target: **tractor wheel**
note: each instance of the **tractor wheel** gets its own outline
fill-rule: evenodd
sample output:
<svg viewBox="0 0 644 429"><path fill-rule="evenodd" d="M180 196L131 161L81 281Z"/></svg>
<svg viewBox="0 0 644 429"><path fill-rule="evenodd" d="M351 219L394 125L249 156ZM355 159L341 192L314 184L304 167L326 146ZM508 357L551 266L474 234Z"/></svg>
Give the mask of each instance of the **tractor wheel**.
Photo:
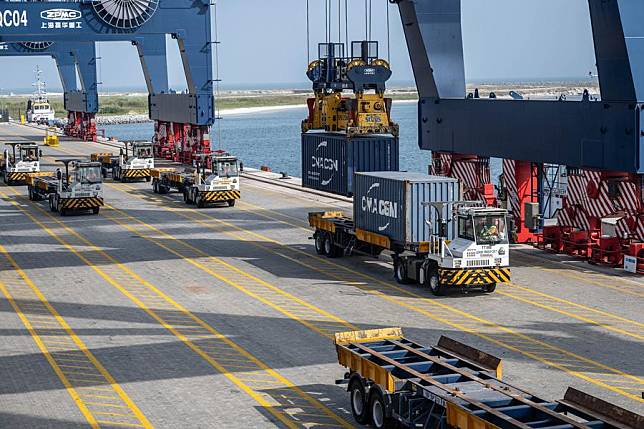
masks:
<svg viewBox="0 0 644 429"><path fill-rule="evenodd" d="M440 296L444 294L444 288L442 284L441 286L440 278L437 267L433 266L428 267L427 283L433 295Z"/></svg>
<svg viewBox="0 0 644 429"><path fill-rule="evenodd" d="M497 286L497 284L496 283L492 283L487 285L486 284L483 289L485 293L493 293L495 290Z"/></svg>

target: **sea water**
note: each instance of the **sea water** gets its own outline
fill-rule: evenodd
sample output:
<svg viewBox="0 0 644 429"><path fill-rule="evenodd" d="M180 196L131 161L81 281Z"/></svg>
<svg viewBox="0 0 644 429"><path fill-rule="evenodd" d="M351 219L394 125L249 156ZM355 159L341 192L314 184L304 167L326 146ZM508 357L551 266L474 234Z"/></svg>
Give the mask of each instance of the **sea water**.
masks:
<svg viewBox="0 0 644 429"><path fill-rule="evenodd" d="M300 127L301 122L307 115L306 107L269 111L226 115L212 128L211 137L214 148L220 148L234 154L248 167L258 168L262 166L268 166L275 172L284 172L294 176L301 176ZM427 173L430 160L430 151L419 150L417 132L417 103L394 103L392 110L392 117L400 126L400 170ZM149 123L138 124L98 126L106 130L106 135L116 137L121 140L149 140L153 134L153 125ZM494 182L501 172L501 164L499 160L492 160L491 165Z"/></svg>

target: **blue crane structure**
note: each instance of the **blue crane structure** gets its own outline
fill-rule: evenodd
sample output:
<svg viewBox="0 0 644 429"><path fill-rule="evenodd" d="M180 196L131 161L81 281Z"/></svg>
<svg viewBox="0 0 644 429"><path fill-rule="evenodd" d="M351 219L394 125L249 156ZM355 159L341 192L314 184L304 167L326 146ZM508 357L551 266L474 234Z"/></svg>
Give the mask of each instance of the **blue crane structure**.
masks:
<svg viewBox="0 0 644 429"><path fill-rule="evenodd" d="M94 43L74 42L57 43L53 42L19 42L11 43L1 42L0 47L0 56L48 56L54 59L59 73L64 93L64 107L68 114L68 122L65 128L65 134L87 140L93 140L96 136L95 115L98 111L99 106L96 64L96 51Z"/></svg>
<svg viewBox="0 0 644 429"><path fill-rule="evenodd" d="M588 0L601 94L600 100L593 100L586 92L580 101L523 100L515 94L509 99L499 99L492 93L488 99L466 93L460 0L388 0L398 5L419 95L418 121L418 142L421 149L433 151L434 167L440 167L441 159L460 158L485 164L492 157L504 158L503 192L514 215L519 241L533 241L539 225L527 218L531 208L546 202L545 165L566 166L567 193L562 197L563 207L555 214L560 226L584 230L589 235L600 228L602 219L611 216L622 216L617 226L617 239L644 242L641 176L644 172L642 113L644 109L644 27L640 24L644 18L644 2L637 0Z"/></svg>
<svg viewBox="0 0 644 429"><path fill-rule="evenodd" d="M211 34L211 3L203 0L141 0L134 3L126 0L96 0L77 2L20 2L0 1L0 42L24 42L34 40L46 42L82 42L131 41L137 48L149 93L149 118L155 121L155 135L153 139L156 145L157 154L184 162L192 162L192 158L210 150L209 131L214 121L213 66ZM170 35L178 44L187 83L187 91L182 93L171 91L168 84L166 45L166 35Z"/></svg>

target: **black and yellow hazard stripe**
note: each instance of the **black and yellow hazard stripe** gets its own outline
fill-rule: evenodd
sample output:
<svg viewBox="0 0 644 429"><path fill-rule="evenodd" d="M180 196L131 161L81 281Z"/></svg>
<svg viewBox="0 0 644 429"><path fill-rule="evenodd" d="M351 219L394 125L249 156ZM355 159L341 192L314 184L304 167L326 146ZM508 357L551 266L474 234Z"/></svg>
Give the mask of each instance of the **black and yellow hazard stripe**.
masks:
<svg viewBox="0 0 644 429"><path fill-rule="evenodd" d="M151 177L151 169L129 169L125 170L121 170L121 177L130 179L133 178L142 178Z"/></svg>
<svg viewBox="0 0 644 429"><path fill-rule="evenodd" d="M91 209L103 206L104 202L102 198L98 197L85 197L81 198L76 198L60 199L60 208L63 209L77 210L84 209Z"/></svg>
<svg viewBox="0 0 644 429"><path fill-rule="evenodd" d="M11 182L26 182L29 173L25 172L7 172L7 180Z"/></svg>
<svg viewBox="0 0 644 429"><path fill-rule="evenodd" d="M440 281L442 285L451 286L478 286L499 283L506 283L510 281L510 268L487 268L477 269L474 268L470 269L439 269Z"/></svg>
<svg viewBox="0 0 644 429"><path fill-rule="evenodd" d="M200 192L200 196L203 202L208 202L227 201L232 200L236 200L241 198L241 192L238 190L233 190L229 191L210 191Z"/></svg>

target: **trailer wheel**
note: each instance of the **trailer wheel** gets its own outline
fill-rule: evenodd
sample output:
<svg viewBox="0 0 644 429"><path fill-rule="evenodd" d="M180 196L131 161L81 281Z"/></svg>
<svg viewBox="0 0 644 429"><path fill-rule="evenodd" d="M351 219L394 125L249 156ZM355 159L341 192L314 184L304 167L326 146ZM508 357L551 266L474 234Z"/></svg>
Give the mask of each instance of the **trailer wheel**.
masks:
<svg viewBox="0 0 644 429"><path fill-rule="evenodd" d="M232 200L228 200L228 206L230 207L234 207L235 205L235 201L234 199Z"/></svg>
<svg viewBox="0 0 644 429"><path fill-rule="evenodd" d="M183 191L183 198L185 203L188 204L189 204L189 197L188 192L185 188Z"/></svg>
<svg viewBox="0 0 644 429"><path fill-rule="evenodd" d="M485 285L483 289L485 293L492 293L495 291L497 284L495 283L490 283L492 284Z"/></svg>
<svg viewBox="0 0 644 429"><path fill-rule="evenodd" d="M357 378L353 378L350 382L348 390L349 390L351 407L352 414L357 423L364 425L368 425L370 415L368 407L366 393L364 385L361 380Z"/></svg>
<svg viewBox="0 0 644 429"><path fill-rule="evenodd" d="M146 176L145 178L146 182L150 182L152 178L151 176Z"/></svg>
<svg viewBox="0 0 644 429"><path fill-rule="evenodd" d="M159 191L158 182L155 180L156 181L152 182L152 188L154 193L159 194Z"/></svg>
<svg viewBox="0 0 644 429"><path fill-rule="evenodd" d="M394 257L394 276L396 281L400 284L409 284L410 280L407 271L407 267L402 258L398 257Z"/></svg>
<svg viewBox="0 0 644 429"><path fill-rule="evenodd" d="M387 417L385 401L381 392L376 389L372 389L371 392L369 404L370 417L372 426L377 429L389 429L394 427L394 422L391 417Z"/></svg>
<svg viewBox="0 0 644 429"><path fill-rule="evenodd" d="M30 201L34 201L33 191L31 187L32 186L28 186L28 197Z"/></svg>
<svg viewBox="0 0 644 429"><path fill-rule="evenodd" d="M100 207L94 207L92 208L92 212L94 215L98 215L100 211Z"/></svg>
<svg viewBox="0 0 644 429"><path fill-rule="evenodd" d="M320 231L316 231L314 238L315 248L317 254L320 255L325 255L325 243L326 237L325 233L324 233Z"/></svg>
<svg viewBox="0 0 644 429"><path fill-rule="evenodd" d="M195 198L195 203L198 208L204 208L205 206L205 204L202 197L197 193L196 197Z"/></svg>
<svg viewBox="0 0 644 429"><path fill-rule="evenodd" d="M332 236L328 233L325 234L324 247L324 252L327 257L332 258L336 258L340 256L340 248L334 244Z"/></svg>

